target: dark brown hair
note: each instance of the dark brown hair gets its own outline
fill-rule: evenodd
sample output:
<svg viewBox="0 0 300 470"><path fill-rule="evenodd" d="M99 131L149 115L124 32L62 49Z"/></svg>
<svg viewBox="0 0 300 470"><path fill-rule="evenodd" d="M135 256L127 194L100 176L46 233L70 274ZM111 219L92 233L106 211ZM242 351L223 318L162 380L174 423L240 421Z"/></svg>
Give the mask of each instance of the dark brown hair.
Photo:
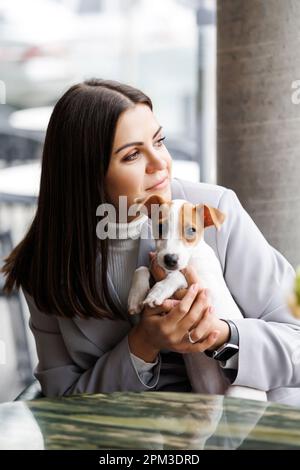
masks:
<svg viewBox="0 0 300 470"><path fill-rule="evenodd" d="M95 213L98 205L107 202L104 185L104 180L109 164L117 122L121 113L138 103L142 103L152 108L152 102L144 93L130 86L117 82L98 79L91 79L73 86L61 97L54 108L47 130L43 153L40 189L36 214L27 234L6 259L2 271L6 277L4 292L8 294L15 288L22 287L32 296L38 308L46 313L69 317L77 315L83 317L119 317L123 314L115 305L109 294L107 279L108 240L98 240L96 233L97 218ZM96 258L100 248L101 258L101 282L97 279Z"/></svg>

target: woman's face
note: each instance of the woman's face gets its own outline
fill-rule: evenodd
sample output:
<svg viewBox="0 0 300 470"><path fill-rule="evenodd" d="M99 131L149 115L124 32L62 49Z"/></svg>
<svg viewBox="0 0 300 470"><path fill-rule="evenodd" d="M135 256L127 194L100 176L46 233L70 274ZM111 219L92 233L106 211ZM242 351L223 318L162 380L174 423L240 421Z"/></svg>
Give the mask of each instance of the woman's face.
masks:
<svg viewBox="0 0 300 470"><path fill-rule="evenodd" d="M118 196L127 196L128 209L133 204L136 197L146 197L152 194L158 194L167 199L171 199L171 185L170 185L172 166L172 159L163 142L164 134L161 127L158 123L149 107L143 104L138 104L133 107L123 112L118 119L112 153L110 159L108 170L105 179L105 190L110 203L112 203L117 209L119 206ZM166 180L160 186L153 187L163 180ZM129 222L134 217L128 217Z"/></svg>

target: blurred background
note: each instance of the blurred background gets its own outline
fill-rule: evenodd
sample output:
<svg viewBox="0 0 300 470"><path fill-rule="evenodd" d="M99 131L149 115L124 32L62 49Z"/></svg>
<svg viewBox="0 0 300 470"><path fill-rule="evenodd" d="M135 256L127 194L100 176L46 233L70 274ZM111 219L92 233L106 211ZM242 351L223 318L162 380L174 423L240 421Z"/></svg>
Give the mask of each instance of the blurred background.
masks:
<svg viewBox="0 0 300 470"><path fill-rule="evenodd" d="M93 77L118 80L140 88L153 99L155 113L167 136L166 144L174 160L174 176L195 181L216 182L216 95L215 91L216 61L216 6L213 0L0 0L0 261L23 236L34 215L39 185L41 155L47 125L55 102L74 83ZM0 401L13 400L29 381L36 361L32 336L28 329L28 312L23 297L17 293L9 299L2 296L0 279Z"/></svg>

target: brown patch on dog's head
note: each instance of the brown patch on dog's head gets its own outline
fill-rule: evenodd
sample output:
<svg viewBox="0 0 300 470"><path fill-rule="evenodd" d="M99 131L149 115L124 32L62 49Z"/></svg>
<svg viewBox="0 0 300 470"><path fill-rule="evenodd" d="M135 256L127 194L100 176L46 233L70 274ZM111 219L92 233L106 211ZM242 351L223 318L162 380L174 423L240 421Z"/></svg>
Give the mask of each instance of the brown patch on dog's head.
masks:
<svg viewBox="0 0 300 470"><path fill-rule="evenodd" d="M194 205L188 202L182 205L180 209L179 220L179 234L184 243L190 246L198 243L204 232L204 228L214 225L219 230L226 217L224 213L217 209L206 205L200 204Z"/></svg>

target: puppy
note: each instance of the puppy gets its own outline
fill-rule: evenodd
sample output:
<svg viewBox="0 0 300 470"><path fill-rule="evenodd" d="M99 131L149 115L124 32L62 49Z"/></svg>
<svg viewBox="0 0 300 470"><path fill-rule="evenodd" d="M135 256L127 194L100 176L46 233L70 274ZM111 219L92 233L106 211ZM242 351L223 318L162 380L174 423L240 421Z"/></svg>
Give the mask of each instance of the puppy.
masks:
<svg viewBox="0 0 300 470"><path fill-rule="evenodd" d="M128 313L133 314L140 313L146 304L153 307L163 304L164 300L171 297L179 288L188 288L186 277L179 271L189 266L193 266L197 273L204 288L208 288L211 296L211 301L219 318L234 320L243 317L241 313L229 291L224 279L220 263L213 250L204 240L204 229L213 225L219 231L225 219L225 215L219 210L203 204L194 205L184 199L178 199L170 201L165 200L159 195L151 195L143 201L138 200L152 222L152 228L156 245L157 263L166 271L166 278L158 282L150 289L150 272L148 267L143 266L136 269L129 294L128 301ZM246 387L234 386L229 386L226 391L226 395L256 399L266 401L266 393ZM193 361L189 364L197 371L196 363L199 362L199 371L207 361L213 361L215 370L219 366L215 360L208 358L201 353L183 355L186 362ZM210 392L207 382L208 374L199 374L193 374L192 383L194 391L200 390Z"/></svg>

